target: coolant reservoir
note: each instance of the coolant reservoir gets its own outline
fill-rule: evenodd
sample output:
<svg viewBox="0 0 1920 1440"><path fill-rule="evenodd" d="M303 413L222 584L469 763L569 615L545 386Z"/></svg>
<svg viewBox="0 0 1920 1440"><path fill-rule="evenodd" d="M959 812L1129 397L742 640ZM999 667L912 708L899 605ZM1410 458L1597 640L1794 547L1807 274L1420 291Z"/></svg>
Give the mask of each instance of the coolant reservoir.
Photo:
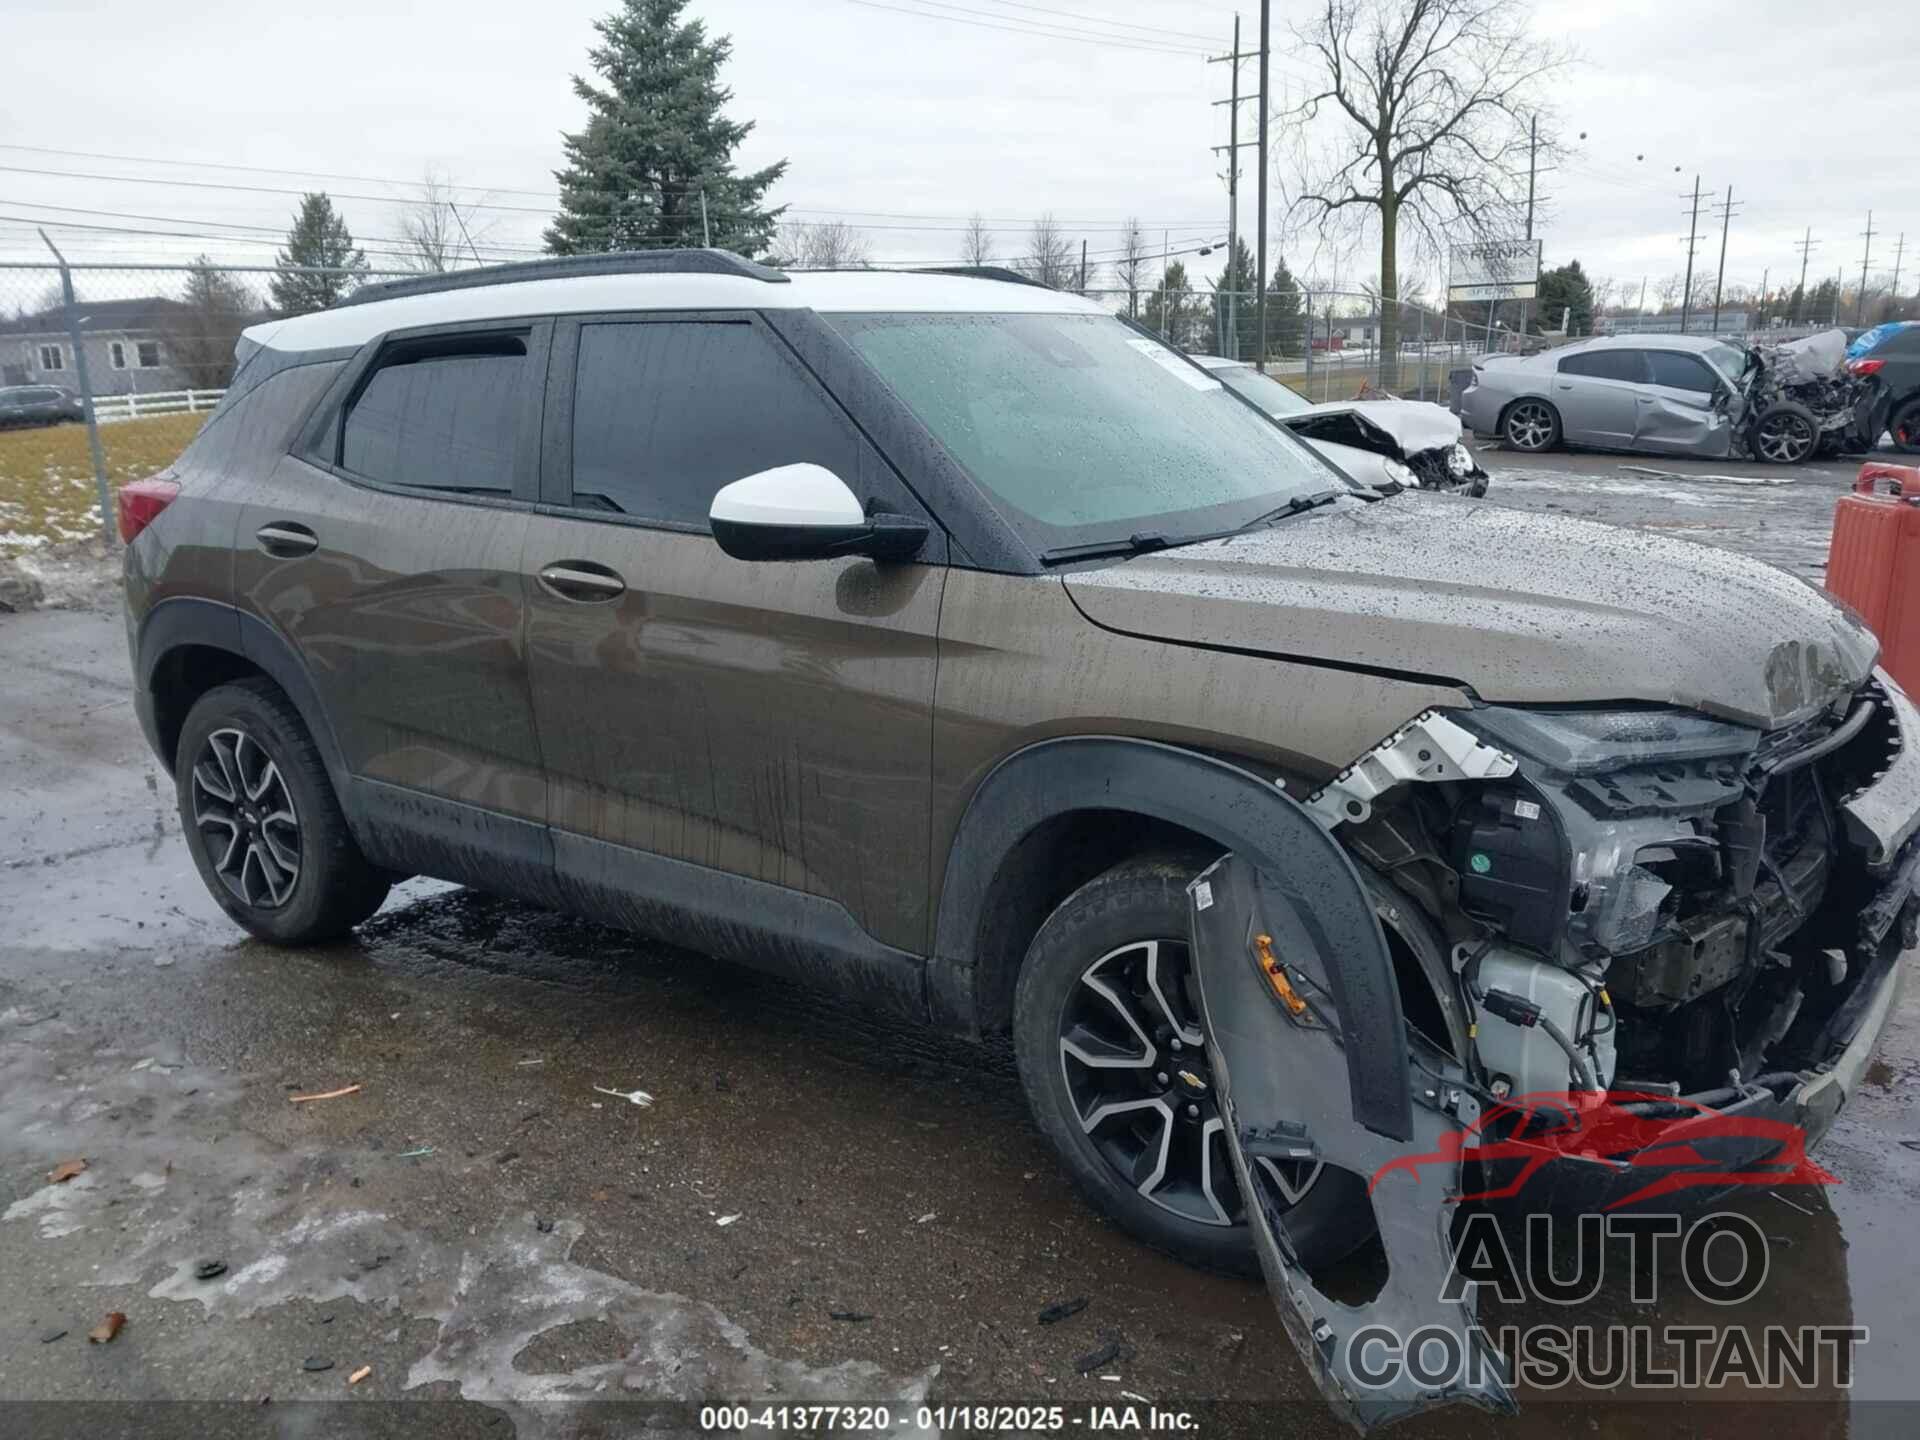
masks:
<svg viewBox="0 0 1920 1440"><path fill-rule="evenodd" d="M1481 991L1501 990L1533 1003L1577 1045L1601 1088L1610 1086L1615 1071L1614 1016L1600 1003L1598 982L1589 982L1561 967L1508 949L1494 948L1480 960L1476 980ZM1490 1076L1507 1076L1513 1093L1564 1092L1575 1088L1568 1056L1541 1026L1518 1026L1477 1006L1476 1048L1482 1064Z"/></svg>

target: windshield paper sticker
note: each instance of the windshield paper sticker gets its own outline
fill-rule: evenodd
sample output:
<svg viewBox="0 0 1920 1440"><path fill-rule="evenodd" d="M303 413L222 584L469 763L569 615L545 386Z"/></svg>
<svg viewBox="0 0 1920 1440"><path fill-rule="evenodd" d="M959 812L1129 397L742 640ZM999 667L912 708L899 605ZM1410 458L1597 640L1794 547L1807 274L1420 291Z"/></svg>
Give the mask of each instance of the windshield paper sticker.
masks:
<svg viewBox="0 0 1920 1440"><path fill-rule="evenodd" d="M1221 382L1213 379L1204 371L1186 361L1177 353L1157 342L1143 337L1130 337L1126 343L1192 388L1199 391L1215 391L1223 388Z"/></svg>

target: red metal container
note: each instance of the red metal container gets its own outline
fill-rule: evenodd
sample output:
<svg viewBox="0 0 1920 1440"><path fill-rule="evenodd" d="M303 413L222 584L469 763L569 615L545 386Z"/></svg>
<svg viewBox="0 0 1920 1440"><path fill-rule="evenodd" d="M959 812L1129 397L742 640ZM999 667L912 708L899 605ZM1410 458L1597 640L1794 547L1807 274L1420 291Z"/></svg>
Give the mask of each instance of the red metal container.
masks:
<svg viewBox="0 0 1920 1440"><path fill-rule="evenodd" d="M1826 573L1826 589L1860 614L1882 644L1881 664L1908 693L1920 693L1920 468L1871 461L1863 465L1851 493L1837 502Z"/></svg>

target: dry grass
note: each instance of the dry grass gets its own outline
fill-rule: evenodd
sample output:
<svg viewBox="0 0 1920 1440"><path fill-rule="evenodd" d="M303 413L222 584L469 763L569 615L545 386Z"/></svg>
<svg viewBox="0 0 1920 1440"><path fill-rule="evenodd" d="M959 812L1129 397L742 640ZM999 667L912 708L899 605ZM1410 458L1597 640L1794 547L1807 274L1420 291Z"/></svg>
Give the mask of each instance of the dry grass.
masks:
<svg viewBox="0 0 1920 1440"><path fill-rule="evenodd" d="M72 423L43 428L0 430L0 555L63 541L92 539L100 533L96 489L84 425ZM206 413L183 413L113 423L99 426L110 484L114 487L164 468L181 453L208 417Z"/></svg>

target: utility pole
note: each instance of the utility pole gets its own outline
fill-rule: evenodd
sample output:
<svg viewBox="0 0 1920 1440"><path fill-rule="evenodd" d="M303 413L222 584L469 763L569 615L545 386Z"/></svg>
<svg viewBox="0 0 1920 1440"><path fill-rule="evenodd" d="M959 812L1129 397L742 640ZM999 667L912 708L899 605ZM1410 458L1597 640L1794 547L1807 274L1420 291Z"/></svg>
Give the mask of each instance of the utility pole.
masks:
<svg viewBox="0 0 1920 1440"><path fill-rule="evenodd" d="M1874 234L1871 209L1867 215L1867 228L1865 232L1865 249L1863 255L1861 277L1856 306L1856 325L1863 325L1866 300L1868 269L1870 263L1872 239Z"/></svg>
<svg viewBox="0 0 1920 1440"><path fill-rule="evenodd" d="M1255 361L1256 368L1263 372L1267 355L1266 305L1268 193L1268 171L1270 16L1270 0L1261 0L1259 59L1259 99L1257 208L1258 212L1256 309L1257 351Z"/></svg>
<svg viewBox="0 0 1920 1440"><path fill-rule="evenodd" d="M1717 334L1721 310L1727 242L1731 216L1734 212L1733 189L1730 184L1725 202L1715 207L1721 211L1723 225L1716 284L1712 329L1711 333Z"/></svg>
<svg viewBox="0 0 1920 1440"><path fill-rule="evenodd" d="M1230 139L1225 149L1228 159L1227 184L1229 201L1228 256L1229 279L1238 239L1237 206L1238 150L1254 144L1238 140L1238 107L1243 99L1239 87L1239 65L1243 59L1256 58L1251 54L1243 55L1240 48L1240 19L1235 13L1232 53L1223 57L1209 57L1209 63L1230 63L1231 95L1227 101L1214 101L1215 105L1226 104L1229 108ZM1227 342L1224 347L1227 358L1238 358L1237 292L1229 286L1226 296L1226 319ZM1259 279L1259 287L1264 290L1264 279ZM1224 147L1213 147L1217 153Z"/></svg>
<svg viewBox="0 0 1920 1440"><path fill-rule="evenodd" d="M1087 257L1087 241L1084 237L1082 241L1079 275L1079 289L1083 294L1087 287L1088 278Z"/></svg>
<svg viewBox="0 0 1920 1440"><path fill-rule="evenodd" d="M1697 174L1692 193L1686 272L1682 300L1681 334L1687 333L1690 314L1691 290L1691 279L1697 241L1697 224L1700 201L1700 180Z"/></svg>
<svg viewBox="0 0 1920 1440"><path fill-rule="evenodd" d="M1763 271L1763 280L1760 295L1760 307L1761 315L1770 319L1769 311L1770 307L1769 302L1770 293L1769 289L1770 267L1765 267Z"/></svg>
<svg viewBox="0 0 1920 1440"><path fill-rule="evenodd" d="M1890 289L1890 298L1897 307L1899 297L1898 292L1899 282L1901 273L1904 248L1904 232L1900 232L1896 246L1896 256Z"/></svg>
<svg viewBox="0 0 1920 1440"><path fill-rule="evenodd" d="M1537 168L1537 114L1530 119L1528 197L1527 202L1526 237L1530 242L1534 237L1535 188ZM1527 331L1531 301L1523 301L1519 322L1520 332L1524 335ZM1538 281L1538 267L1536 266L1536 288Z"/></svg>
<svg viewBox="0 0 1920 1440"><path fill-rule="evenodd" d="M1811 236L1811 227L1807 226L1803 240L1796 248L1800 248L1802 253L1802 267L1794 305L1789 320L1790 324L1798 324L1806 298L1806 282L1808 262L1811 250L1816 245Z"/></svg>
<svg viewBox="0 0 1920 1440"><path fill-rule="evenodd" d="M711 239L706 200L703 186L699 193L703 234L703 247L711 248Z"/></svg>

